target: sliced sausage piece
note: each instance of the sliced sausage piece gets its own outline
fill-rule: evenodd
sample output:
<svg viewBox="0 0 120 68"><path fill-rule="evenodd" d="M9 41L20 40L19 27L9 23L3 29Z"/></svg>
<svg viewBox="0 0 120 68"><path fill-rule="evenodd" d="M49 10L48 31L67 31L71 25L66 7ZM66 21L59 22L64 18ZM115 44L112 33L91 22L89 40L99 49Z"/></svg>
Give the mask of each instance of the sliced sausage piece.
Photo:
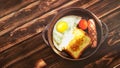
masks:
<svg viewBox="0 0 120 68"><path fill-rule="evenodd" d="M89 19L88 22L88 33L90 37L92 42L92 46L91 47L95 48L97 45L97 34L96 27L95 23L93 19Z"/></svg>

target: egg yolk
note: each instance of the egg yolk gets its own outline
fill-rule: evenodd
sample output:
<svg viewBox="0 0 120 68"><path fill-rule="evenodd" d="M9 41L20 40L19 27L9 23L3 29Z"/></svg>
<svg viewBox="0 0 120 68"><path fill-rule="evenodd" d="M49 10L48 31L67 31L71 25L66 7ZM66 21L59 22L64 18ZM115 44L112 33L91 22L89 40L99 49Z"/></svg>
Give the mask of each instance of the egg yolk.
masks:
<svg viewBox="0 0 120 68"><path fill-rule="evenodd" d="M57 31L62 33L66 31L68 29L68 25L67 22L63 21L61 21L57 23L56 27Z"/></svg>

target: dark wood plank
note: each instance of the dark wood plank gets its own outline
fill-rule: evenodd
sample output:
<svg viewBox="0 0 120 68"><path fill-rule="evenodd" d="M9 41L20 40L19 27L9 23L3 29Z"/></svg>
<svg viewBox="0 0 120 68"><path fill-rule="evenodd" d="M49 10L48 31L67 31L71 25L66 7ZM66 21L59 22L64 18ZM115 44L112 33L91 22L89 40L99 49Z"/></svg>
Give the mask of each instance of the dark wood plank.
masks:
<svg viewBox="0 0 120 68"><path fill-rule="evenodd" d="M36 0L0 0L0 19L3 15L4 16L12 12L14 12L20 9L21 8L26 6L31 3L35 1L38 1Z"/></svg>
<svg viewBox="0 0 120 68"><path fill-rule="evenodd" d="M34 68L36 64L37 61L41 59L48 60L46 61L51 63L47 64L47 66L48 66L55 63L56 62L57 62L61 59L56 58L56 55L53 55L53 51L52 53L51 50L47 48L47 50L38 51L38 52L31 55L32 56L27 57L27 59L25 58L24 60L17 62L17 63L10 66L7 68L19 68L17 67L22 68ZM20 63L24 64L22 65L22 67ZM49 53L49 54L48 55L48 53ZM47 58L44 58L45 57ZM26 61L27 61L27 62L26 63ZM28 65L29 65L29 66L28 67Z"/></svg>
<svg viewBox="0 0 120 68"><path fill-rule="evenodd" d="M120 32L119 29L120 31L120 21L119 23L120 15L119 17L120 13L120 9L117 10L106 16L100 19L104 20L102 21L104 22L108 25L109 31L109 33L108 38L109 36L108 41L108 46L113 46L120 43L120 34L119 36Z"/></svg>
<svg viewBox="0 0 120 68"><path fill-rule="evenodd" d="M35 20L33 21L32 21L28 23L27 24L20 27L16 29L8 34L6 34L0 37L0 41L1 39L0 44L0 51L4 51L4 50L9 48L18 43L19 42L20 42L29 38L36 34L41 32L43 30L44 24L42 20L41 21L39 20ZM3 40L4 39L6 40Z"/></svg>
<svg viewBox="0 0 120 68"><path fill-rule="evenodd" d="M2 62L0 62L1 66L6 66L4 67L8 66L13 63L22 59L27 58L24 56L29 56L38 51L40 51L44 49L45 47L46 49L46 45L42 43L44 43L44 42L41 37L41 34L39 34L36 36L31 38L31 39L19 44L15 47L13 47L13 48L8 50L3 53L1 53L0 58L0 59ZM44 55L50 54L48 53ZM2 63L3 61L5 63Z"/></svg>
<svg viewBox="0 0 120 68"><path fill-rule="evenodd" d="M2 25L5 25L1 27L1 29L4 28L3 31L0 32L2 34L3 34L9 31L10 30L15 28L24 23L26 22L24 21L28 21L26 20L30 18L28 17L35 17L34 14L38 16L40 14L44 13L45 11L42 11L43 10L45 9L44 7L43 9L43 6L42 5L40 9L39 6L43 4L45 5L46 4L47 6L44 6L45 7L46 7L46 9L47 12L49 10L56 7L53 6L57 5L53 3L55 2L44 2L46 1L40 2L38 1L28 6L22 10L19 11L21 12L16 13L14 17L13 15L11 20L11 18L4 21L7 21ZM1 41L0 44L0 52L6 49L7 48L11 47L12 45L16 44L16 40L19 42L21 42L22 38L24 40L34 35L36 34L34 33L38 33L42 30L36 29L37 28L40 26L41 26L39 22L40 22L39 19L36 19L32 21L27 23L27 24L24 25L6 34L2 36L1 36L0 40L7 38L6 39L6 40ZM65 0L66 1L57 1L57 3L59 2L58 6L63 3L67 1ZM47 8L48 6L47 3L48 4L50 5L52 4L54 5L50 7L52 8ZM24 10L28 10L29 9L30 9L30 10L31 12L27 11ZM29 8L35 8L34 9L34 10L33 12L32 9ZM6 46L5 48L1 48L4 46ZM42 12L39 12L41 9ZM20 41L20 37L22 37L21 39ZM26 16L27 19L25 19ZM17 39L18 37L19 39L19 40ZM36 13L32 13L34 12L35 12ZM29 15L33 15L31 16ZM38 27L36 27L37 25ZM24 36L23 34L24 32ZM30 35L27 35L28 34Z"/></svg>
<svg viewBox="0 0 120 68"><path fill-rule="evenodd" d="M114 11L115 10L120 8L120 4L119 6L120 2L120 0L111 0L113 1L107 0L101 0L100 2L96 3L88 8L90 10L100 18Z"/></svg>
<svg viewBox="0 0 120 68"><path fill-rule="evenodd" d="M10 68L14 67L13 68L17 66L17 67L19 66L19 68L23 68L21 67L25 66L25 68L28 67L30 61L31 62L32 62L29 68L33 68L35 65L37 61L38 60L42 58L42 59L45 58L43 59L48 61L46 62L50 62L48 63L52 64L52 62L56 62L56 59L53 58L56 56L51 54L53 54L53 52L47 45L47 49L46 46L43 42L44 42L41 37L41 34L39 34L35 36L28 40L26 40L26 41L19 44L15 47L12 47L14 48L8 50L3 53L1 53L0 58L0 60L3 62L0 62L0 63L2 67L3 68L7 68L5 67L9 68L10 65L12 65ZM32 57L34 59L27 60L29 62L26 62L26 57L27 58L31 57L30 58ZM24 64L23 66L19 65L20 61L21 62L25 62L22 64ZM18 63L19 64L15 66L14 63ZM21 61L21 60L25 60L25 61ZM53 59L51 59L52 57Z"/></svg>
<svg viewBox="0 0 120 68"><path fill-rule="evenodd" d="M36 18L37 17L42 15L48 11L50 11L50 10L55 8L69 1L70 0L58 0L60 1L56 0L51 0L53 1L45 0L41 0L43 1L38 1L34 2L27 6L21 9L6 16L1 18L0 21L0 36L10 31L11 30L15 29L15 28L24 24L32 19Z"/></svg>
<svg viewBox="0 0 120 68"><path fill-rule="evenodd" d="M106 15L106 16L101 18L102 21L106 23L109 27L110 31L115 30L117 26L118 28L120 25L119 19L120 19L119 15L120 13L120 8L116 10L117 11L112 12L108 15ZM109 20L107 19L105 18L109 18ZM110 16L110 14L111 14L111 15ZM115 17L117 18L114 18Z"/></svg>

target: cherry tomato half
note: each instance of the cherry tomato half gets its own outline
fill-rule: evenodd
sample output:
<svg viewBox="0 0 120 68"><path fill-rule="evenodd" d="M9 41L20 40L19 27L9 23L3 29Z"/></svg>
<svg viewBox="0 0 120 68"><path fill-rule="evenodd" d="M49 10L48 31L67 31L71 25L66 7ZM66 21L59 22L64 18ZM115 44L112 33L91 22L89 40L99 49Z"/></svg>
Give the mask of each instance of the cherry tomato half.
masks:
<svg viewBox="0 0 120 68"><path fill-rule="evenodd" d="M86 30L88 26L88 24L86 20L85 19L81 19L79 23L79 28L84 29L82 30Z"/></svg>

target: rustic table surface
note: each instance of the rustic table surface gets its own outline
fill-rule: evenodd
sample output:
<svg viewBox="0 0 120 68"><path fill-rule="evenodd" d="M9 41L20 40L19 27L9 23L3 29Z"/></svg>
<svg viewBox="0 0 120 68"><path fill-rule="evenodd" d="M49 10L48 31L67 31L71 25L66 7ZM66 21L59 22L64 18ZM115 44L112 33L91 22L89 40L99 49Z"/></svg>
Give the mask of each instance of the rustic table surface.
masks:
<svg viewBox="0 0 120 68"><path fill-rule="evenodd" d="M43 59L46 64L46 68L112 68L120 65L120 0L0 0L0 68L35 68L37 62L41 59ZM53 52L51 48L47 46L46 45L42 38L42 34L41 33L45 26L50 23L51 19L53 18L56 13L65 8L69 8L67 7L78 7L87 9L91 11L96 15L105 23L106 23L109 29L109 32L107 38L95 54L89 58L85 60L76 62L65 60L61 58Z"/></svg>

